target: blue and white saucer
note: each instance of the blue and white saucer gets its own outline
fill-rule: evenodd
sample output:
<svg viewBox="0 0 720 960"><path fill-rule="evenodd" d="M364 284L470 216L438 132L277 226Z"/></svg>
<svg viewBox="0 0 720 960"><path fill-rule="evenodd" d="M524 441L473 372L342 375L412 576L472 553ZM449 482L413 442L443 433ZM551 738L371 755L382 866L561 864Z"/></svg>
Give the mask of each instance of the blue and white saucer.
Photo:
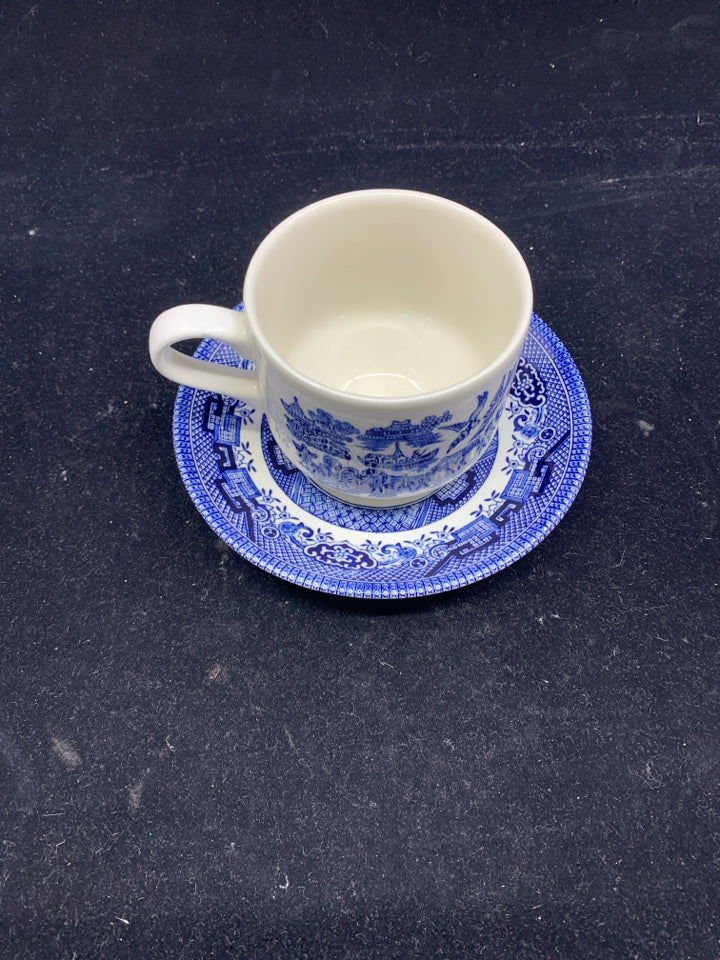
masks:
<svg viewBox="0 0 720 960"><path fill-rule="evenodd" d="M273 438L264 415L240 401L184 386L178 390L174 414L174 444L179 469L193 502L212 529L236 552L269 573L299 585L332 594L375 599L408 598L444 592L476 582L507 567L539 544L564 516L576 496L585 475L591 448L591 415L584 383L566 348L539 317L535 314L496 438L482 460L460 478L423 501L389 509L365 508L347 504L320 490L287 460ZM207 338L194 355L237 366L241 359L229 345Z"/></svg>

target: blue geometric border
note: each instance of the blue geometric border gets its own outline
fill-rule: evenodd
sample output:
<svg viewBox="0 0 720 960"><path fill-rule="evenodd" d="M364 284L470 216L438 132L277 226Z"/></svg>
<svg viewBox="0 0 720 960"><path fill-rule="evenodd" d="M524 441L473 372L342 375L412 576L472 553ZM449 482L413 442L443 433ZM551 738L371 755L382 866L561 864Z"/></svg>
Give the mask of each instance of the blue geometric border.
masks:
<svg viewBox="0 0 720 960"><path fill-rule="evenodd" d="M409 598L439 593L465 586L502 570L536 547L565 515L580 489L589 461L592 430L588 398L580 373L562 342L535 314L511 395L500 426L493 464L461 477L456 490L447 488L426 501L389 511L354 508L323 493L282 458L261 412L228 398L181 386L178 391L173 420L174 446L180 473L193 501L211 528L238 554L273 575L316 591L369 599ZM214 340L204 340L195 356L235 365L242 361L232 349Z"/></svg>

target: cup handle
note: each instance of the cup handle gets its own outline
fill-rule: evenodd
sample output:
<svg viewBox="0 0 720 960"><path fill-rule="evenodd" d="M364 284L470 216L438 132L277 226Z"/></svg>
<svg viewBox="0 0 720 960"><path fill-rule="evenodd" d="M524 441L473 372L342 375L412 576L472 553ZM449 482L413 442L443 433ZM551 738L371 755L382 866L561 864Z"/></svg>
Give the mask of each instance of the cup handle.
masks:
<svg viewBox="0 0 720 960"><path fill-rule="evenodd" d="M158 315L151 327L149 337L149 350L153 365L164 376L177 383L230 396L249 402L259 402L257 372L247 363L238 368L189 356L175 349L174 344L186 339L212 337L228 343L238 351L245 361L255 361L254 351L246 319L242 311L204 304L188 304L171 308Z"/></svg>

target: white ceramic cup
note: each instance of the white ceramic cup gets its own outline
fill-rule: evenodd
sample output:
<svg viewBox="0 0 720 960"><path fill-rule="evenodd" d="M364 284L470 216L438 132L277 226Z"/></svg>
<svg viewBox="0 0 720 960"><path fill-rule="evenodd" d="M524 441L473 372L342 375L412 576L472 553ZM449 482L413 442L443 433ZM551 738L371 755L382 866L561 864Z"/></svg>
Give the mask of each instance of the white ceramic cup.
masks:
<svg viewBox="0 0 720 960"><path fill-rule="evenodd" d="M244 284L244 311L191 303L162 312L152 324L149 341L151 360L160 373L176 382L245 401L266 414L272 432L289 460L321 488L351 503L388 508L430 495L470 469L493 439L531 319L533 285L520 252L497 226L469 208L433 195L396 189L376 189L342 194L313 203L282 221L261 243L250 261ZM235 367L189 357L172 345L196 337L221 339L235 348L243 360Z"/></svg>

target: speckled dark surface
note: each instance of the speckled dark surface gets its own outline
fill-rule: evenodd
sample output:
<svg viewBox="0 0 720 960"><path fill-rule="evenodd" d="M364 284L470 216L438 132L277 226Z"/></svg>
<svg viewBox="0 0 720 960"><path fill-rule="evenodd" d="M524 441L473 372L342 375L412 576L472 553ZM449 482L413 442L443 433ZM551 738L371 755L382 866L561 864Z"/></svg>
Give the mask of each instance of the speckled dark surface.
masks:
<svg viewBox="0 0 720 960"><path fill-rule="evenodd" d="M716 3L382 3L36 2L7 1L0 8L2 444L0 747L0 956L4 958L229 957L242 958L719 958L720 950L720 657L718 653L718 330L720 211L720 15ZM534 277L537 309L570 349L586 380L594 415L594 451L587 479L567 518L537 549L506 571L473 587L420 602L367 606L307 592L266 575L231 553L196 513L177 474L171 443L172 388L148 364L145 336L153 316L178 301L236 303L250 252L275 222L310 200L345 189L391 185L440 192L498 221L523 250Z"/></svg>

